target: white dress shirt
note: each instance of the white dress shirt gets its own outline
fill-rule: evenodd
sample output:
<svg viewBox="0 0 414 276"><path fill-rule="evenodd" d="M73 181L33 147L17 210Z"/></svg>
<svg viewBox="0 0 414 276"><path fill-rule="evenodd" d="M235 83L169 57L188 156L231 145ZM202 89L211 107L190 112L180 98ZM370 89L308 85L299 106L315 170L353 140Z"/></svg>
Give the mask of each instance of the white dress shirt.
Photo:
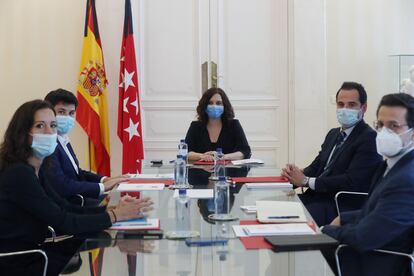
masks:
<svg viewBox="0 0 414 276"><path fill-rule="evenodd" d="M355 127L356 125L353 126L344 130L341 129L341 131L345 132L346 135L343 141L343 144L346 141ZM315 187L316 177L310 177L308 182L309 186L310 189L315 190ZM336 147L336 145L335 145L332 150L329 156L327 163L328 164Z"/></svg>

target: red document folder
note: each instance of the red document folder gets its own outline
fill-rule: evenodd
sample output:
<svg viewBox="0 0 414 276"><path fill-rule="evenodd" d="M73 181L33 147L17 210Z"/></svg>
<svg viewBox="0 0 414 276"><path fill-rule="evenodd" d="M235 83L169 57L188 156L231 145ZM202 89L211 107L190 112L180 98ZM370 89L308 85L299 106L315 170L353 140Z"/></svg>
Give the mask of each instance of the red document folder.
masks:
<svg viewBox="0 0 414 276"><path fill-rule="evenodd" d="M214 161L197 161L192 164L196 165L214 165ZM222 165L227 165L231 163L231 161L229 160L224 160L223 162L224 164Z"/></svg>
<svg viewBox="0 0 414 276"><path fill-rule="evenodd" d="M240 237L240 239L244 246L247 250L254 249L271 249L272 245L266 241L265 241L264 237L260 236L257 236L253 237ZM257 220L240 220L240 225L245 225L260 224Z"/></svg>
<svg viewBox="0 0 414 276"><path fill-rule="evenodd" d="M234 183L256 183L275 182L288 182L288 179L284 177L280 176L265 176L261 177L233 177L232 179Z"/></svg>
<svg viewBox="0 0 414 276"><path fill-rule="evenodd" d="M263 236L256 236L252 237L240 237L240 239L244 246L247 250L254 249L272 249L272 245L265 240ZM250 225L259 224L261 223L256 220L240 220L240 225ZM316 226L313 222L309 222L308 224L315 232Z"/></svg>

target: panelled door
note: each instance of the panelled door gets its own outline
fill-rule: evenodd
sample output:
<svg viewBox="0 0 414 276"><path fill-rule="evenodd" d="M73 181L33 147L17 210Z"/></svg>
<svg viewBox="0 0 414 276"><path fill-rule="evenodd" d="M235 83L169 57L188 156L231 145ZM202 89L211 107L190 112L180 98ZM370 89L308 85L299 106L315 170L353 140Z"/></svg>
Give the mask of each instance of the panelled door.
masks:
<svg viewBox="0 0 414 276"><path fill-rule="evenodd" d="M160 159L169 160L174 158L179 139L184 137L191 121L195 119L195 109L203 90L212 86L218 86L224 89L232 102L236 115L243 127L253 152L253 158L258 158L273 166L282 167L288 160L288 0L140 0L136 5L135 11L139 19L136 27L139 44L140 71L143 117L143 130L146 159Z"/></svg>

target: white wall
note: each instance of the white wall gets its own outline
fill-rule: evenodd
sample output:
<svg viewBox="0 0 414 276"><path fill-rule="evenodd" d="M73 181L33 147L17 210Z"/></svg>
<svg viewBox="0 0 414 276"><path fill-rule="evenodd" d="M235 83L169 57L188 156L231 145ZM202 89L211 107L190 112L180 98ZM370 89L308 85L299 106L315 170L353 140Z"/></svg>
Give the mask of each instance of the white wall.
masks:
<svg viewBox="0 0 414 276"><path fill-rule="evenodd" d="M330 99L344 80L353 80L362 82L367 88L369 95L369 109L367 122L374 119L374 112L380 96L392 90L391 69L389 54L402 53L414 53L413 17L414 1L410 0L295 0L289 2L290 83L291 95L288 114L291 127L289 133L294 142L289 149L290 160L304 166L315 156L328 128L336 126L335 108ZM0 6L0 79L2 99L0 103L0 135L2 136L12 114L19 105L25 101L43 97L48 91L60 87L75 91L81 53L85 6L85 0L1 0ZM108 92L112 167L115 173L120 173L120 144L116 136L117 95L119 58L123 17L123 1L98 0L97 9L108 78L110 83ZM86 149L85 144L86 138L79 126L71 136L83 165ZM133 1L133 8L138 16L138 1ZM137 18L135 18L135 30L138 30ZM136 38L137 49L139 44Z"/></svg>
<svg viewBox="0 0 414 276"><path fill-rule="evenodd" d="M375 118L375 112L381 96L385 94L398 92L398 80L392 78L396 75L393 59L388 55L395 54L414 54L414 0L397 0L393 1L385 0L333 0L326 1L327 43L327 88L330 96L334 95L338 89L341 82L345 80L354 80L363 84L368 92L368 112L366 120L370 124ZM337 125L334 115L335 105L328 104L328 119L328 125L332 127Z"/></svg>
<svg viewBox="0 0 414 276"><path fill-rule="evenodd" d="M86 0L1 0L0 6L0 79L2 99L0 103L0 132L1 138L13 113L23 102L38 98L43 98L50 91L60 87L64 88L76 93L76 87L79 70L82 47ZM116 135L119 59L123 23L124 1L110 1L98 1L96 5L108 79L109 79L108 94L108 100L111 147L111 160L113 172L120 173L121 167L121 145ZM71 135L81 165L85 164L87 138L80 126L78 124Z"/></svg>
<svg viewBox="0 0 414 276"><path fill-rule="evenodd" d="M294 98L291 101L291 109L294 113L294 117L290 121L294 128L294 134L290 134L294 141L294 148L290 150L290 161L295 163L302 167L307 165L316 155L320 145L324 138L326 130L326 97L326 59L325 8L325 0L294 0L291 5L291 29L292 37L291 42L292 46L290 47L293 52L291 59L293 70L292 77Z"/></svg>

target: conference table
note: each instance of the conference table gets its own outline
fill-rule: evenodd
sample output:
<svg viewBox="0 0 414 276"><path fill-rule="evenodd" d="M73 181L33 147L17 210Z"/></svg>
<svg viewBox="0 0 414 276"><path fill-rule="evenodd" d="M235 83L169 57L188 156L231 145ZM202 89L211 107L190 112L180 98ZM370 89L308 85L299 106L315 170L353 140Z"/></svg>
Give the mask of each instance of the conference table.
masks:
<svg viewBox="0 0 414 276"><path fill-rule="evenodd" d="M325 260L320 251L287 252L276 253L269 249L246 249L240 240L234 234L231 226L240 224L241 220L255 220L255 214L246 213L239 208L243 205L255 205L256 200L268 200L299 201L297 195L291 190L268 189L262 190L250 190L240 184L231 185L230 203L232 216L237 216L240 220L225 222L213 222L208 220L208 215L213 213L214 199L191 199L190 207L191 219L191 229L199 232L201 237L209 238L217 237L218 233L229 238L228 245L220 245L196 247L186 245L184 240L157 239L142 239L126 236L114 230L107 230L102 233L89 234L81 238L85 240L81 249L80 255L82 262L78 270L71 275L168 275L178 275L182 276L193 275L201 276L222 275L256 276L263 275L334 275ZM160 227L165 233L176 229L174 191L169 189L155 191L142 191L140 196L150 196L154 202L154 210L150 213L149 218L160 218ZM212 170L212 166L193 166L188 169L188 182L198 189L210 189L214 187L214 182L209 179ZM226 172L227 176L265 176L276 175L280 172L273 167L247 165L240 167L226 166ZM173 173L173 165L156 166L144 165L142 173L157 174ZM119 199L119 193L113 192L111 196L111 203L115 204ZM308 221L313 221L307 212Z"/></svg>

